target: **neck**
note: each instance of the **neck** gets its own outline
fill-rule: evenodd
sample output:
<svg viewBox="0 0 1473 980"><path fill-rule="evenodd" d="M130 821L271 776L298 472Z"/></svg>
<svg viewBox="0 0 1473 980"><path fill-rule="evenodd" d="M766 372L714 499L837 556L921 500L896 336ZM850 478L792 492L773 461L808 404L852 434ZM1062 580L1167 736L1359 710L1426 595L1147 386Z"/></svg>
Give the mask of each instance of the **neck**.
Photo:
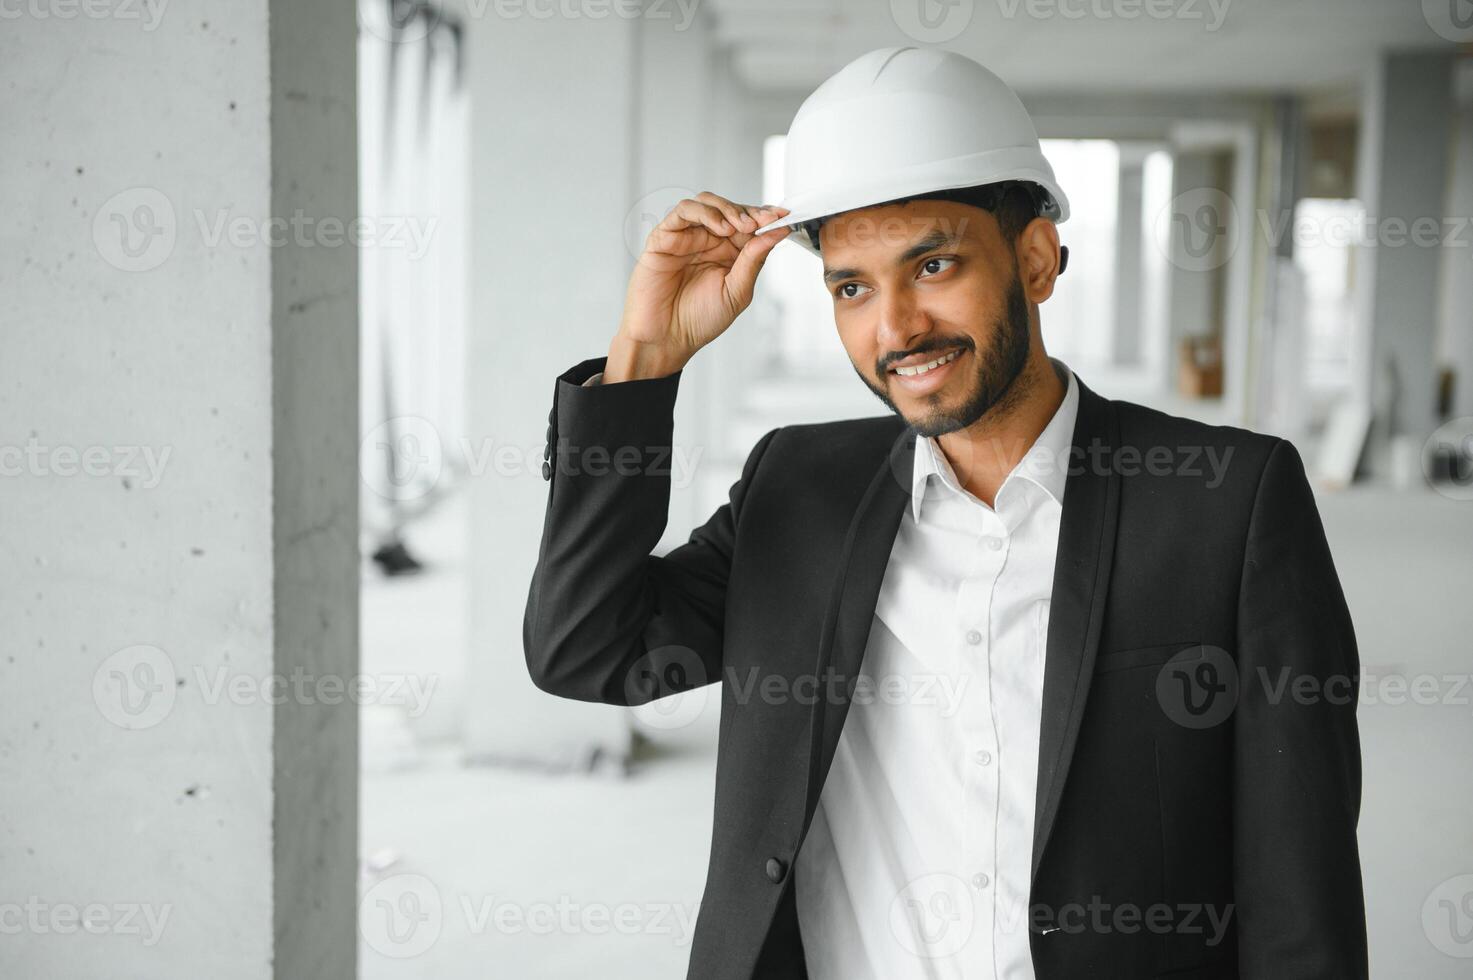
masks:
<svg viewBox="0 0 1473 980"><path fill-rule="evenodd" d="M1067 377L1061 380L1043 349L1036 346L1023 371L996 405L969 427L937 437L937 441L962 486L990 507L995 506L995 497L1005 479L1027 453L1059 408L1067 391Z"/></svg>

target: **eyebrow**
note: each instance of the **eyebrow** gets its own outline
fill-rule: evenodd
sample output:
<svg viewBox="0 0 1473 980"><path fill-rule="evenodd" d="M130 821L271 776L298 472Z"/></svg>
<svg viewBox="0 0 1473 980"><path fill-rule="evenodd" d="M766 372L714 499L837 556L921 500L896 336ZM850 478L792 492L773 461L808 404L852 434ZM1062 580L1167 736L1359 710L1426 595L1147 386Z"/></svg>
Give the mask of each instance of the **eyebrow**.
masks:
<svg viewBox="0 0 1473 980"><path fill-rule="evenodd" d="M937 229L931 232L906 249L895 261L895 265L903 265L926 253L940 248L955 245L958 236ZM824 282L829 285L861 275L860 270L849 268L825 269L823 276Z"/></svg>

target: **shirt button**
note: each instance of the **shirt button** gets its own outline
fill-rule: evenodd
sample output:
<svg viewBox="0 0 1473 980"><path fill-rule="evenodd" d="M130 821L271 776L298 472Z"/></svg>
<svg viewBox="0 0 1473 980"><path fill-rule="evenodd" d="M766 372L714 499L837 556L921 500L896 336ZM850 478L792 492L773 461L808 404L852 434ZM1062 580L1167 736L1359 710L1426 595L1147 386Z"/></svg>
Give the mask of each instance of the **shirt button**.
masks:
<svg viewBox="0 0 1473 980"><path fill-rule="evenodd" d="M990 536L983 539L988 550L997 551L1003 546L1003 541L997 537Z"/></svg>
<svg viewBox="0 0 1473 980"><path fill-rule="evenodd" d="M979 631L975 630L970 630L965 635L966 642L970 645L976 645L980 644L982 637Z"/></svg>
<svg viewBox="0 0 1473 980"><path fill-rule="evenodd" d="M984 766L989 765L992 760L992 756L990 752L986 750L979 750L974 754L974 758L977 763Z"/></svg>
<svg viewBox="0 0 1473 980"><path fill-rule="evenodd" d="M979 872L973 876L972 881L975 886L979 889L986 889L990 883L990 877L985 873Z"/></svg>

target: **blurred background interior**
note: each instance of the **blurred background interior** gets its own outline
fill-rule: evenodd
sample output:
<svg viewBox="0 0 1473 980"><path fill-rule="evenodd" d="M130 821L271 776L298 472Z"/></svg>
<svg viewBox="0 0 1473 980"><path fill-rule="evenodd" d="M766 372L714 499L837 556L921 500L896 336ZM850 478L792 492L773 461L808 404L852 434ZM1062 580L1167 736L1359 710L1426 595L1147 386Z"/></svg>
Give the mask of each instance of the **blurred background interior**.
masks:
<svg viewBox="0 0 1473 980"><path fill-rule="evenodd" d="M679 199L705 188L746 203L781 201L784 130L805 94L849 59L871 47L937 41L986 63L1022 94L1075 211L1061 231L1073 262L1042 314L1045 345L1099 392L1209 421L1269 431L1294 440L1325 492L1321 504L1370 672L1441 675L1469 669L1469 616L1452 597L1472 587L1470 505L1428 489L1440 424L1447 446L1468 434L1473 398L1473 58L1438 33L1415 3L1234 3L1215 25L1211 7L1178 5L1180 17L1066 16L1080 6L956 5L718 0L691 10L653 5L642 18L506 23L455 5L419 15L442 24L410 49L364 33L365 50L468 63L465 84L429 106L466 128L467 162L439 192L470 203L471 235L434 239L443 268L472 269L469 305L408 301L383 325L384 349L404 348L382 375L395 397L365 399L365 427L392 411L433 420L438 455L396 453L412 516L402 538L426 570L412 580L365 574L363 656L367 671L437 673L441 687L424 715L364 709L364 846L432 877L446 895L500 892L527 901L696 903L705 877L719 699L706 691L637 711L559 702L533 689L522 674L517 631L540 526L539 429L556 373L607 348L628 269L650 227ZM816 257L786 243L770 259L751 310L683 373L676 434L692 465L676 472L665 548L677 544L720 503L754 441L774 425L882 413L838 345ZM1468 967L1431 946L1421 928L1424 897L1454 871L1473 871L1468 706L1366 706L1365 864L1375 976L1453 977ZM473 929L448 928L427 956L460 977L481 964L515 976L681 976L689 934L540 936ZM371 169L383 59L361 57L364 177ZM364 976L407 977L421 970L364 949ZM1396 242L1396 223L1430 216L1437 246ZM497 471L500 447L515 447L515 479ZM365 358L365 396L381 378ZM364 305L365 352L375 328Z"/></svg>
<svg viewBox="0 0 1473 980"><path fill-rule="evenodd" d="M6 77L3 391L6 441L163 443L175 455L156 492L18 483L3 510L4 595L0 624L22 655L0 667L86 685L97 658L133 643L158 643L178 668L228 654L260 668L335 664L378 682L380 693L324 727L293 707L194 706L185 682L172 716L146 733L109 730L58 694L48 719L81 718L57 747L12 711L0 774L38 782L72 743L88 746L77 780L109 782L132 828L158 825L177 837L117 859L116 880L161 888L182 906L163 964L218 962L209 976L263 976L272 955L317 963L326 977L345 956L332 929L292 930L295 915L331 925L359 913L357 971L363 978L682 977L708 855L719 697L707 689L636 711L558 701L531 686L519 633L545 505L541 447L556 374L608 348L629 270L648 230L677 201L706 188L743 203L780 201L786 125L808 91L854 56L877 46L935 43L976 57L1021 93L1071 205L1069 269L1042 313L1045 346L1100 394L1291 438L1310 469L1371 682L1361 712L1366 778L1361 830L1374 976L1465 978L1473 946L1473 898L1445 903L1450 881L1473 872L1473 688L1473 610L1473 13L1464 0L1076 0L607 0L362 0L349 4L254 0L142 10L156 25L32 13L6 22L0 57ZM838 345L817 259L788 242L773 252L750 310L682 375L667 549L722 502L750 446L775 425L882 413ZM41 818L56 801L31 788L17 795L0 874L21 883L98 880L67 843L104 831L103 815ZM360 248L327 248L318 231L267 245L216 235L216 215L293 214L363 218ZM350 833L356 818L359 894L292 892L316 834ZM435 903L433 938L378 921L383 901L408 914ZM358 539L358 566L323 564L303 541L349 548ZM538 914L562 906L581 924L539 929ZM1394 693L1419 678L1436 679L1428 698ZM106 944L68 963L120 961ZM164 258L147 242L129 235L167 230ZM176 806L176 784L214 787ZM216 905L223 879L240 898Z"/></svg>

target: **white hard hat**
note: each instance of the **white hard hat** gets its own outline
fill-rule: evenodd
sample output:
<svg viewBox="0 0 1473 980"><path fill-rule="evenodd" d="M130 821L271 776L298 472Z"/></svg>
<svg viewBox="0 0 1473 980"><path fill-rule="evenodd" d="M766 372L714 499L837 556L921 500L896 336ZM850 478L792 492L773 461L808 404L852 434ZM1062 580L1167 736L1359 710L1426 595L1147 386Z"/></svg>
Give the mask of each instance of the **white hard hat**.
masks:
<svg viewBox="0 0 1473 980"><path fill-rule="evenodd" d="M856 58L824 82L804 101L791 123L786 146L784 207L791 213L758 231L772 230L915 195L1015 180L1032 182L1043 189L1042 214L1060 223L1068 218L1069 204L1042 152L1035 127L1018 97L998 76L971 59L947 50L892 47L874 50ZM817 245L801 232L791 237L816 254Z"/></svg>

